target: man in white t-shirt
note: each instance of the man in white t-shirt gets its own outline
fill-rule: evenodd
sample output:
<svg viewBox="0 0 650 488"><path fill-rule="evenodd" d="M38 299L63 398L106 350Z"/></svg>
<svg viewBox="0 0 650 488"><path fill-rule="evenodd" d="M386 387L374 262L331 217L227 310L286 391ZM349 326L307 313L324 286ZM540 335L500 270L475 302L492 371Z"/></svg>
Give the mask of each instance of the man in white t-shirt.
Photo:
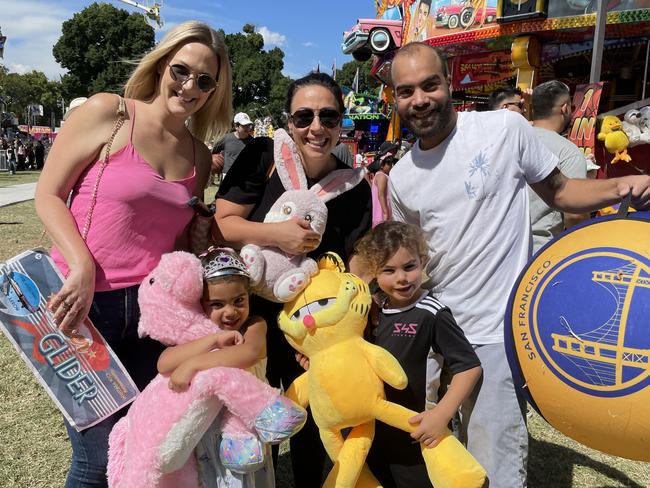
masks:
<svg viewBox="0 0 650 488"><path fill-rule="evenodd" d="M555 79L536 86L532 93L533 123L534 131L542 143L554 154L558 157L558 168L566 177L586 179L587 175L587 160L578 147L561 134L565 132L571 121L572 103L569 86ZM548 206L533 190L529 187L530 209L533 243L533 252L536 252L564 229L569 228L589 218L589 214L575 214L567 212L563 213Z"/></svg>
<svg viewBox="0 0 650 488"><path fill-rule="evenodd" d="M410 43L399 50L392 62L392 78L399 116L419 139L412 149L392 170L390 184L394 219L419 225L428 239L431 257L427 269L435 296L453 311L459 325L475 348L483 367L484 377L461 410L461 434L470 451L487 470L491 488L517 488L526 484L527 434L521 402L516 394L505 354L503 323L508 297L518 275L530 256L531 240L527 183L550 205L567 211L582 212L612 204L631 191L637 208L650 207L650 176L636 176L598 181L566 179L556 168L558 159L541 144L527 121L518 114L508 111L456 113L452 107L446 65L434 48L424 43Z"/></svg>

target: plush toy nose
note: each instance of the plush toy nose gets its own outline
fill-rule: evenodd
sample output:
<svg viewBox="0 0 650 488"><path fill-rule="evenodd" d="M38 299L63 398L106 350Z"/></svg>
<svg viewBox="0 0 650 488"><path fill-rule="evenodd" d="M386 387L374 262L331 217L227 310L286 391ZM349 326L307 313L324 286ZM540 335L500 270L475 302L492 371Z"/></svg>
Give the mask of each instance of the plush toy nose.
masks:
<svg viewBox="0 0 650 488"><path fill-rule="evenodd" d="M306 315L303 319L303 323L306 328L310 329L314 327L315 325L315 321L312 315Z"/></svg>

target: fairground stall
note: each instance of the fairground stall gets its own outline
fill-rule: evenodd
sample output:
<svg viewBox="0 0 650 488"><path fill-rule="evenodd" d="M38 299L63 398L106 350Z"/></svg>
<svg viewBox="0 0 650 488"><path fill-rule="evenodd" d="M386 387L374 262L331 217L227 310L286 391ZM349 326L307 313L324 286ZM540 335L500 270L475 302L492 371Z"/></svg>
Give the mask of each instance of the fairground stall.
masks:
<svg viewBox="0 0 650 488"><path fill-rule="evenodd" d="M377 19L360 19L344 39L342 50L360 61L374 55L373 75L384 82L389 82L390 60L399 47L412 41L422 41L437 47L447 56L452 80L453 99L457 110L485 110L488 95L497 88L508 85L528 88L551 79L558 79L569 85L576 98L576 110L570 136L586 152L594 152L601 167L600 177L650 171L650 145L636 133L647 131L650 138L650 87L648 76L648 61L650 54L650 0L470 0L376 0ZM606 153L596 135L600 129L595 120L611 114L623 120L626 113L631 121L624 127L633 131L629 152L633 161L611 164L614 155ZM597 15L599 4L607 15ZM388 132L397 138L401 132L396 130Z"/></svg>
<svg viewBox="0 0 650 488"><path fill-rule="evenodd" d="M342 142L347 144L356 161L356 155L361 154L365 163L371 161L380 144L386 139L393 105L382 100L381 93L359 93L352 88L342 87L344 94L345 113L344 117Z"/></svg>

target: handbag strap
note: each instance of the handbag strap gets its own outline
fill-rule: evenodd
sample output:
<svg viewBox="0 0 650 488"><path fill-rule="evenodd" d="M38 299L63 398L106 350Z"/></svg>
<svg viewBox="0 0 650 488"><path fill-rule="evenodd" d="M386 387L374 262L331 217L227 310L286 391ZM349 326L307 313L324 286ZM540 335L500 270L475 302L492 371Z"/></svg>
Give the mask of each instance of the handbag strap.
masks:
<svg viewBox="0 0 650 488"><path fill-rule="evenodd" d="M126 116L126 108L124 99L118 95L119 99L119 105L116 113L117 117L112 133L105 147L105 154L98 171L93 188L89 207L86 216L81 236L85 242L90 228L93 213L97 198L97 194L100 181L104 171L109 161L110 152L113 141L117 133L124 123Z"/></svg>

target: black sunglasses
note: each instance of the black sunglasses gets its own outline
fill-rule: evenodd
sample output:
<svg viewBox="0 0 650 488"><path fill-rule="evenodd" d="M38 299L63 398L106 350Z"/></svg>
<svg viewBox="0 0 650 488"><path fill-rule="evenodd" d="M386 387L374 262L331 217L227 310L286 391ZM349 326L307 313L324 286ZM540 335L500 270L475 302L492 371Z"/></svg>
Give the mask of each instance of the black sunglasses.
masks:
<svg viewBox="0 0 650 488"><path fill-rule="evenodd" d="M517 102L508 102L503 104L506 109L509 106L517 106L521 109L523 109L525 105L525 101L523 100L521 100Z"/></svg>
<svg viewBox="0 0 650 488"><path fill-rule="evenodd" d="M171 79L182 84L183 85L193 76L199 89L204 92L208 92L217 87L217 81L209 75L204 73L198 74L198 75L191 72L186 66L179 64L169 65Z"/></svg>
<svg viewBox="0 0 650 488"><path fill-rule="evenodd" d="M296 128L305 128L310 126L317 115L320 122L324 127L331 129L336 128L339 124L341 120L341 113L335 109L327 108L316 111L312 109L305 108L297 110L294 114L291 115L291 119Z"/></svg>

